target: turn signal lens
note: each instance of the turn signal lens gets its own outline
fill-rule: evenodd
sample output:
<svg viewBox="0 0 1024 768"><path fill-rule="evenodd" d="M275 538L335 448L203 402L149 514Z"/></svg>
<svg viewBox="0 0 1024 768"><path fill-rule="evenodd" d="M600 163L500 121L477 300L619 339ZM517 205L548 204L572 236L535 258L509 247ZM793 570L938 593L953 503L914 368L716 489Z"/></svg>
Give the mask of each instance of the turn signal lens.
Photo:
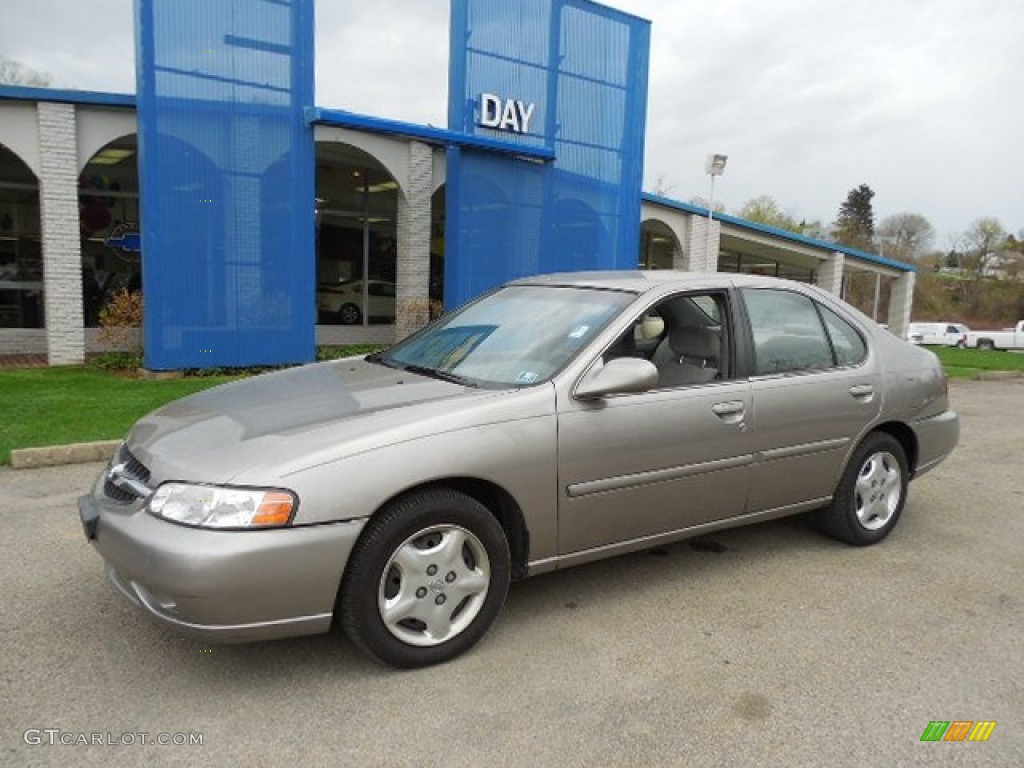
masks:
<svg viewBox="0 0 1024 768"><path fill-rule="evenodd" d="M278 526L285 525L290 521L294 506L294 498L291 494L275 491L265 492L263 500L249 523L253 526Z"/></svg>

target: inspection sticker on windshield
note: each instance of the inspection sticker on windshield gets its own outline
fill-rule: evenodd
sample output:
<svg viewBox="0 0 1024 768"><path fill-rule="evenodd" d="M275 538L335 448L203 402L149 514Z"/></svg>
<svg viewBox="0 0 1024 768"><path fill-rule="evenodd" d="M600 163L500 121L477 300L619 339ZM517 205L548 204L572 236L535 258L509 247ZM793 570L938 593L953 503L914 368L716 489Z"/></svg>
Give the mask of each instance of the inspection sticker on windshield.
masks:
<svg viewBox="0 0 1024 768"><path fill-rule="evenodd" d="M577 327L569 334L569 338L575 339L579 339L585 336L589 329L589 325L582 325Z"/></svg>
<svg viewBox="0 0 1024 768"><path fill-rule="evenodd" d="M518 374L515 380L518 383L528 384L533 383L538 379L538 373L527 371L523 371Z"/></svg>

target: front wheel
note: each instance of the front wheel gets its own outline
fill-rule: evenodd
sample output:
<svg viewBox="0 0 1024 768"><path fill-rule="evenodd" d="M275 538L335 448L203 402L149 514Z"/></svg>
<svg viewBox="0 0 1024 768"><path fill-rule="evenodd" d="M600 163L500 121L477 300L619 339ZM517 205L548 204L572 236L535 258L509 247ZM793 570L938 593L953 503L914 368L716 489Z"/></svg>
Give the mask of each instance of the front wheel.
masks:
<svg viewBox="0 0 1024 768"><path fill-rule="evenodd" d="M504 531L488 509L472 498L450 489L429 489L395 500L370 521L350 558L340 591L339 618L346 633L358 647L384 663L407 668L422 667L447 661L469 649L482 638L499 613L507 593L510 571L510 555Z"/></svg>
<svg viewBox="0 0 1024 768"><path fill-rule="evenodd" d="M906 456L902 446L894 437L885 433L875 432L868 435L855 450L838 485L831 505L820 512L820 522L827 533L837 539L853 545L862 546L877 543L887 536L895 526L905 505L909 475Z"/></svg>

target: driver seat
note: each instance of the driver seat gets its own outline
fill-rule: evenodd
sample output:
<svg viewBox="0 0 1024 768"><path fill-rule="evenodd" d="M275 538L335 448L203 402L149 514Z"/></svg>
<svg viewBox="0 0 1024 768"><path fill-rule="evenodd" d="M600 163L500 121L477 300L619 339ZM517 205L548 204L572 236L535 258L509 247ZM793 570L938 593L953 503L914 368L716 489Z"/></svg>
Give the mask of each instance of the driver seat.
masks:
<svg viewBox="0 0 1024 768"><path fill-rule="evenodd" d="M659 387L669 387L708 382L718 377L721 346L720 331L707 327L681 326L670 328L666 337L659 345L651 360L659 370Z"/></svg>

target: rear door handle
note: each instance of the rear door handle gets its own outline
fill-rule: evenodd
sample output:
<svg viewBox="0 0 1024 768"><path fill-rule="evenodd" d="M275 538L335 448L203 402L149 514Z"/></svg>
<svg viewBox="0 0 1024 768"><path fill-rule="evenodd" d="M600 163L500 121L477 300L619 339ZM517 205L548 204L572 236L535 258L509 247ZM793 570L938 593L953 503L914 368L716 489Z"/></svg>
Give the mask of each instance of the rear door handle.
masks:
<svg viewBox="0 0 1024 768"><path fill-rule="evenodd" d="M851 386L848 391L851 396L858 400L869 402L873 399L874 393L873 385L867 384Z"/></svg>

